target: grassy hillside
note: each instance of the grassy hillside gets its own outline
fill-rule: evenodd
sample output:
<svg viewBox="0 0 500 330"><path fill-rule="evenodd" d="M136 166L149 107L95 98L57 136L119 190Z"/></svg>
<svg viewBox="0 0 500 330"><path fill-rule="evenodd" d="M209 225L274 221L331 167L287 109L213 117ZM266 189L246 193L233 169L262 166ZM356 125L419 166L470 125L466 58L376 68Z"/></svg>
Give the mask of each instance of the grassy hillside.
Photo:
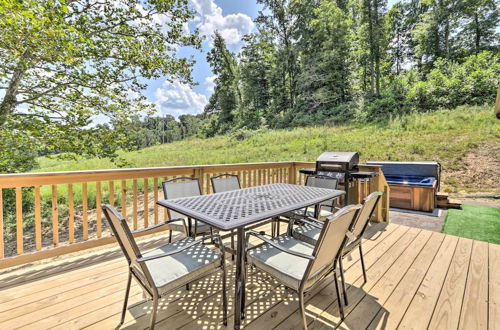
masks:
<svg viewBox="0 0 500 330"><path fill-rule="evenodd" d="M442 163L445 172L458 173L464 168L463 158L481 145L500 145L500 121L495 119L491 107L460 107L453 110L443 110L430 113L409 115L405 117L392 120L385 124L355 125L336 127L312 127L289 130L273 130L241 133L237 136L224 136L207 139L192 139L169 144L156 146L133 152L125 152L120 155L129 163L129 167L141 167L252 162L295 160L314 161L318 155L324 151L356 151L360 153L362 160L436 160ZM105 159L92 159L73 162L41 158L39 171L59 171L114 168L117 166ZM446 177L449 190L461 189L461 181L451 175ZM499 190L497 186L483 186L479 190L484 191Z"/></svg>

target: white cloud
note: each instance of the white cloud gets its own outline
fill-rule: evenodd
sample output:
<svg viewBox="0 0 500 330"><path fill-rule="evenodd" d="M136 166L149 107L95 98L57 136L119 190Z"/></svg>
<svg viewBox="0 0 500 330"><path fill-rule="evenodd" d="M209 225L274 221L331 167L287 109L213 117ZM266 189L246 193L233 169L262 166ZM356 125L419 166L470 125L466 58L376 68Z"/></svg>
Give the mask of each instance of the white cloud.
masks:
<svg viewBox="0 0 500 330"><path fill-rule="evenodd" d="M157 88L155 91L155 95L156 99L155 104L158 112L164 115L166 114L170 114L176 117L183 114L197 114L202 112L207 102L207 97L202 94L196 93L189 85L183 84L177 81L172 82L174 83L164 82L161 88Z"/></svg>
<svg viewBox="0 0 500 330"><path fill-rule="evenodd" d="M214 91L215 84L215 80L217 77L216 75L212 75L212 76L205 77L205 81L206 89L207 91L212 92Z"/></svg>
<svg viewBox="0 0 500 330"><path fill-rule="evenodd" d="M253 30L254 24L251 18L247 14L240 13L223 16L221 8L215 4L214 0L192 0L195 9L201 16L196 20L200 22L197 25L202 35L212 37L216 29L229 45L234 45L239 43L244 35L249 33Z"/></svg>

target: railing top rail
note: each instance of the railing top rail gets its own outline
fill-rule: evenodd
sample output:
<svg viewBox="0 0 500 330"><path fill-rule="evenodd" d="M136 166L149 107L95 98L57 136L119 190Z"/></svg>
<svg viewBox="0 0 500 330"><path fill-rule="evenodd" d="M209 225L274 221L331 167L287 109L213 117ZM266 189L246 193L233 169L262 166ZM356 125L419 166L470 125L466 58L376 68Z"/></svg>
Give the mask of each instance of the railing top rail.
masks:
<svg viewBox="0 0 500 330"><path fill-rule="evenodd" d="M0 174L0 188L10 188L22 186L34 186L48 184L57 184L98 181L111 180L141 178L166 175L177 175L186 174L191 171L202 169L207 173L225 171L233 171L257 168L277 168L285 166L294 165L295 161L284 161L280 162L244 163L200 165L159 167L137 168L115 169L88 170L74 171L46 172L15 173L13 174Z"/></svg>

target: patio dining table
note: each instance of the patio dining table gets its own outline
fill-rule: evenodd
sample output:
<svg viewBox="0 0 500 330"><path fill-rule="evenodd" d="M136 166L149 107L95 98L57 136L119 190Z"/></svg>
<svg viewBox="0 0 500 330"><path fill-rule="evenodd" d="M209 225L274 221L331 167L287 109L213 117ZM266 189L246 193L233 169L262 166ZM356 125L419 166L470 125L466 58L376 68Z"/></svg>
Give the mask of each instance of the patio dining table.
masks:
<svg viewBox="0 0 500 330"><path fill-rule="evenodd" d="M234 320L234 329L240 329L241 321L244 317L245 295L245 271L244 266L245 244L245 227L295 210L314 205L345 194L344 191L281 183L277 183L212 194L157 201L158 205L168 208L189 217L203 222L217 229L224 231L236 230L237 239L236 262Z"/></svg>

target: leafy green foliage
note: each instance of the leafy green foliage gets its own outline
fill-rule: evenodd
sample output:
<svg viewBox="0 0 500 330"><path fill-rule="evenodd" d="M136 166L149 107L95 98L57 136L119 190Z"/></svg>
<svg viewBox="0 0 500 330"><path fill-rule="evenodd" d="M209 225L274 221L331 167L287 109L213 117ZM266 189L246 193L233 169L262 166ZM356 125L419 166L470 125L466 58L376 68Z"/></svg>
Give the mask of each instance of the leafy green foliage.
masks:
<svg viewBox="0 0 500 330"><path fill-rule="evenodd" d="M409 101L420 109L452 108L461 105L467 104L474 105L491 104L494 102L496 90L500 75L500 55L485 51L477 55L473 55L465 59L465 62L461 64L452 60L440 59L436 61L435 66L427 76L427 80L415 83L411 88L408 94Z"/></svg>
<svg viewBox="0 0 500 330"><path fill-rule="evenodd" d="M206 111L208 123L203 133L211 136L233 130L267 128L281 128L323 124L334 125L345 122L385 121L412 112L454 107L466 104L492 104L498 83L499 42L498 25L499 7L490 0L439 1L435 0L418 0L400 1L387 11L387 0L258 0L264 9L256 19L257 31L245 37L243 47L236 63L230 53L231 65L223 61L228 51L216 45L210 56L211 64L216 59L225 65L225 71L238 73L229 76L224 72L216 82L216 93ZM227 101L221 104L223 91L229 91ZM210 113L216 108L221 109L216 116ZM218 75L219 69L212 64L213 72Z"/></svg>
<svg viewBox="0 0 500 330"><path fill-rule="evenodd" d="M88 0L72 1L60 0L30 0L24 1L0 0L0 88L5 91L0 101L0 135L5 138L0 141L0 153L3 157L0 166L0 172L25 170L16 167L21 153L29 156L34 152L55 152L75 158L81 155L104 157L116 157L116 149L127 147L127 140L118 127L128 122L130 116L151 111L152 107L140 93L145 88L144 79L165 77L190 83L190 61L176 56L178 46L200 46L197 33L184 33L184 24L193 17L186 0L141 1L137 0L102 1ZM91 123L97 117L111 119L117 129L104 129Z"/></svg>

